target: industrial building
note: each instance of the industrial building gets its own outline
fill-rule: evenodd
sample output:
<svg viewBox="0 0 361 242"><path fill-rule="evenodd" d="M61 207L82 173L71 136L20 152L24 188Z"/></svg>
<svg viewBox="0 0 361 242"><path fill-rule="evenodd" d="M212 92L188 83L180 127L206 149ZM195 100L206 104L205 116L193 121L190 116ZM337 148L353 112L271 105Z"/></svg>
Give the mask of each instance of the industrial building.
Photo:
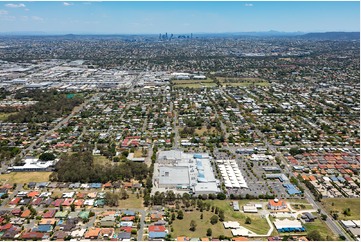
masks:
<svg viewBox="0 0 361 242"><path fill-rule="evenodd" d="M194 195L205 194L214 194L220 192L219 184L219 180L215 179L214 173L211 164L211 157L205 153L185 153L181 151L172 150L170 151L163 151L159 153L158 158L157 166L155 166L155 178L154 183L158 188L173 189L180 191L187 191Z"/></svg>

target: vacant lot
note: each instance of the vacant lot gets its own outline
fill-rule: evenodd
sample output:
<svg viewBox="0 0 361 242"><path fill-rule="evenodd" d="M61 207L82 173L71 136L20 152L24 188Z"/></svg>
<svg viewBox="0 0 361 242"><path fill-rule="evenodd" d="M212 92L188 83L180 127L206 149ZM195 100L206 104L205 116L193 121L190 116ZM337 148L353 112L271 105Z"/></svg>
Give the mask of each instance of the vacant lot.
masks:
<svg viewBox="0 0 361 242"><path fill-rule="evenodd" d="M211 127L211 129L207 129L207 127L203 127L200 129L195 129L195 133L200 136L201 136L206 132L211 133L209 134L218 133L216 128L215 127Z"/></svg>
<svg viewBox="0 0 361 242"><path fill-rule="evenodd" d="M322 199L322 203L325 208L330 215L332 210L333 211L338 211L338 215L339 215L338 219L341 220L359 220L360 218L360 198L329 198L325 199ZM351 216L347 216L343 214L344 210L348 208L350 208Z"/></svg>
<svg viewBox="0 0 361 242"><path fill-rule="evenodd" d="M318 230L323 238L326 240L334 239L333 240L338 239L328 227L323 220L322 220L318 218L314 222L306 223L304 225L306 232L309 232L314 230ZM327 238L327 236L330 236L330 238Z"/></svg>
<svg viewBox="0 0 361 242"><path fill-rule="evenodd" d="M199 83L212 83L213 81L212 79L208 78L204 80L192 80L194 79L190 80L174 80L170 81L173 82L171 83L176 85L181 84L185 84L194 83L192 84Z"/></svg>
<svg viewBox="0 0 361 242"><path fill-rule="evenodd" d="M129 198L124 200L119 200L119 207L123 209L131 209L129 208L138 209L143 208L143 199L141 197L139 198L136 197L136 193L132 194L131 191L127 191Z"/></svg>
<svg viewBox="0 0 361 242"><path fill-rule="evenodd" d="M106 157L102 155L95 155L93 156L94 162L94 164L105 165L113 165L113 162L111 161Z"/></svg>
<svg viewBox="0 0 361 242"><path fill-rule="evenodd" d="M49 181L49 177L52 172L12 172L8 174L1 174L0 177L1 182L12 183L20 183L39 182L45 182Z"/></svg>
<svg viewBox="0 0 361 242"><path fill-rule="evenodd" d="M230 237L232 237L231 230L227 229L228 230L224 229L222 222L218 221L219 222L213 225L210 222L210 218L215 214L210 211L203 211L203 219L200 220L201 212L197 210L192 211L194 212L184 212L184 218L181 220L177 220L179 219L174 220L172 225L174 229L174 232L172 232L172 237L182 236L195 237L207 237L206 234L208 228L212 228L212 237L219 237L220 235L224 235ZM196 221L197 226L195 231L190 231L190 224L191 220Z"/></svg>

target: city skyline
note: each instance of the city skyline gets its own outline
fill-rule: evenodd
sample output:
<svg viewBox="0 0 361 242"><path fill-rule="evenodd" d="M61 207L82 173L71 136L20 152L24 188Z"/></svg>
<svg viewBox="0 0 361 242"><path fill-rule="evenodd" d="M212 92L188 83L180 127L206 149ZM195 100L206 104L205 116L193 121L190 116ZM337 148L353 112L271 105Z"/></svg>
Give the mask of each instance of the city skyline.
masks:
<svg viewBox="0 0 361 242"><path fill-rule="evenodd" d="M335 31L358 32L360 28L360 2L255 2L251 1L233 2L75 2L71 1L65 2L61 1L53 2L25 2L0 2L0 33L29 32L40 32L52 34L135 34L180 33L218 33L241 32L263 32L273 30L283 32L326 32Z"/></svg>

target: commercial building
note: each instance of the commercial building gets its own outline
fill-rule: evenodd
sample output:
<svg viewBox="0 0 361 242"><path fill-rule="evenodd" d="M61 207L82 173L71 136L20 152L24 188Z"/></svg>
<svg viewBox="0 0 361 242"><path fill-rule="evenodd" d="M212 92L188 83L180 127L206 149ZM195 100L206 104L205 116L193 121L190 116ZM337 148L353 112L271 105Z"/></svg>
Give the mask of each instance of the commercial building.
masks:
<svg viewBox="0 0 361 242"><path fill-rule="evenodd" d="M196 195L203 194L212 194L220 192L219 181L215 178L212 166L211 165L211 157L205 153L185 153L181 151L173 150L169 151L163 151L159 153L157 165L156 167L154 184L159 188L174 189L181 191L186 191Z"/></svg>

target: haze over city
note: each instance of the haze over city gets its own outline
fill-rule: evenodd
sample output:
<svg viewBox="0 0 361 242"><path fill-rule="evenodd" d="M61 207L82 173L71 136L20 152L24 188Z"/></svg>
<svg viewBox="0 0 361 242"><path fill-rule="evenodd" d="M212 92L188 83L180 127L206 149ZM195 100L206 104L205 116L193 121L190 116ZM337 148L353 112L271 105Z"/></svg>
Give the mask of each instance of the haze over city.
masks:
<svg viewBox="0 0 361 242"><path fill-rule="evenodd" d="M262 31L305 32L348 31L358 31L360 27L359 15L360 1L348 2L341 1L337 2L234 2L65 2L61 1L53 2L0 2L0 32L40 32L53 34L155 34L163 32L182 33L215 33Z"/></svg>

